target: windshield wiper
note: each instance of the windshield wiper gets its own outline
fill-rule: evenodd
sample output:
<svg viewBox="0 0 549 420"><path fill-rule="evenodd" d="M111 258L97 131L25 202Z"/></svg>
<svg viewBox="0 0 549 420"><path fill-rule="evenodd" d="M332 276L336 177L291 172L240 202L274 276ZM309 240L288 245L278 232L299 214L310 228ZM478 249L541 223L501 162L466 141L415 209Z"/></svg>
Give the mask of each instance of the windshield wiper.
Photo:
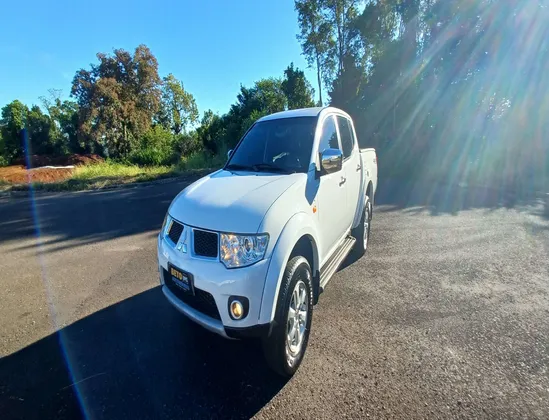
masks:
<svg viewBox="0 0 549 420"><path fill-rule="evenodd" d="M269 172L290 173L294 173L296 172L291 170L269 163L258 163L250 166L257 172L265 171Z"/></svg>
<svg viewBox="0 0 549 420"><path fill-rule="evenodd" d="M248 165L236 164L228 164L225 169L230 170L241 170L256 171L253 166Z"/></svg>
<svg viewBox="0 0 549 420"><path fill-rule="evenodd" d="M290 170L273 164L267 163L258 163L253 165L231 164L227 165L225 169L228 170L240 170L258 172L265 172L288 173L295 173L295 171Z"/></svg>

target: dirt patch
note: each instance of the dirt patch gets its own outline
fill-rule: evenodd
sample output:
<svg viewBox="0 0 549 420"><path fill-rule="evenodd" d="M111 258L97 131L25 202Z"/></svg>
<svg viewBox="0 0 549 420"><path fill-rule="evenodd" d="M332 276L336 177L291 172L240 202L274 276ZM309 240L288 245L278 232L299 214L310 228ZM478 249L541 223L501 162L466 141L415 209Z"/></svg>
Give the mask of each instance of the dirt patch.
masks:
<svg viewBox="0 0 549 420"><path fill-rule="evenodd" d="M38 168L27 170L23 165L14 165L11 166L0 168L0 181L16 184L24 184L30 182L43 182L48 183L53 182L62 181L70 177L74 169L72 168L60 168L56 169L52 168Z"/></svg>
<svg viewBox="0 0 549 420"><path fill-rule="evenodd" d="M44 166L74 166L89 165L105 161L102 157L94 154L89 154L83 155L74 154L63 156L35 155L29 157L30 169L27 169L27 161L23 158L16 160L14 165L6 167L0 167L0 183L21 184L26 184L30 182L52 183L65 180L72 175L74 168L48 168Z"/></svg>
<svg viewBox="0 0 549 420"><path fill-rule="evenodd" d="M82 165L86 165L103 162L104 160L101 156L94 154L89 154L83 155L73 154L71 155L61 156L39 155L33 155L29 157L30 168L36 168L44 166L67 166L72 165L77 166ZM27 162L25 158L20 158L14 162L15 165L20 166L27 166Z"/></svg>

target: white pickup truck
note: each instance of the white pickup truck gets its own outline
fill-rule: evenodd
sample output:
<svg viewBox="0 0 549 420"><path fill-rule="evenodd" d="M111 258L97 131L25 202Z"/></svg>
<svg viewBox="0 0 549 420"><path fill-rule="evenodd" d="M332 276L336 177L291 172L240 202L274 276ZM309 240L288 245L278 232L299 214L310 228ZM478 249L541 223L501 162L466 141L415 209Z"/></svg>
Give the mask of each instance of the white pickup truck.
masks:
<svg viewBox="0 0 549 420"><path fill-rule="evenodd" d="M307 346L314 305L330 279L349 253L354 250L361 257L367 249L377 178L377 163L374 149L359 149L352 120L347 113L335 108L327 107L285 111L261 118L248 130L229 157L223 168L191 184L175 197L168 210L158 240L158 261L162 291L171 304L189 318L209 330L228 338L262 338L266 359L273 369L282 375L291 376L299 367Z"/></svg>

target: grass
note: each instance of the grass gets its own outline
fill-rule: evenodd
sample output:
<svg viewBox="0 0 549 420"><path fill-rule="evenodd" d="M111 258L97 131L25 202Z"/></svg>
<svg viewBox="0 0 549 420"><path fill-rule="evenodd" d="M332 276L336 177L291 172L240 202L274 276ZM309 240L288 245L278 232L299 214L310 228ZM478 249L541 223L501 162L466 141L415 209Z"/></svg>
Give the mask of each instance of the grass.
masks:
<svg viewBox="0 0 549 420"><path fill-rule="evenodd" d="M171 174L175 167L167 166L142 167L135 165L130 165L113 162L106 162L104 163L77 167L71 179L81 181L120 179L118 180L143 181L164 177Z"/></svg>
<svg viewBox="0 0 549 420"><path fill-rule="evenodd" d="M177 166L178 169L183 171L188 170L196 169L213 168L219 168L223 166L226 161L226 152L222 151L217 155L212 155L201 152L195 152L188 156L182 157L180 161Z"/></svg>
<svg viewBox="0 0 549 420"><path fill-rule="evenodd" d="M138 183L177 176L181 173L173 167L161 166L163 167L142 167L111 162L79 167L78 167L70 178L59 182L48 183L36 182L31 185L35 190L52 191L64 191L95 190L113 187L114 186L132 183ZM22 191L30 189L28 184L18 184L11 187L12 191Z"/></svg>
<svg viewBox="0 0 549 420"><path fill-rule="evenodd" d="M32 183L32 189L46 191L65 191L96 190L115 187L120 185L145 182L176 177L183 177L196 178L204 175L222 166L225 160L220 158L202 153L196 153L182 159L178 164L170 166L160 166L144 167L108 161L102 163L77 167L71 177L63 181L51 183ZM0 191L25 191L30 189L29 184L12 184L0 181Z"/></svg>

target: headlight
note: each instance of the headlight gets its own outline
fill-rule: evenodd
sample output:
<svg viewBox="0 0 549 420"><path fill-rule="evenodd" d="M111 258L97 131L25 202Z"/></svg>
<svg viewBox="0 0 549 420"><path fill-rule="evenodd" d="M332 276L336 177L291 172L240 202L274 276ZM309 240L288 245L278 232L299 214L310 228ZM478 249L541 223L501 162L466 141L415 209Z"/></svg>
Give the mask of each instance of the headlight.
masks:
<svg viewBox="0 0 549 420"><path fill-rule="evenodd" d="M266 251L269 238L267 234L255 235L244 235L228 234L220 233L220 259L227 268L232 268L248 266L261 260L264 256Z"/></svg>
<svg viewBox="0 0 549 420"><path fill-rule="evenodd" d="M165 234L165 230L167 225L167 223L169 216L168 212L167 212L164 218L160 232L163 236Z"/></svg>

